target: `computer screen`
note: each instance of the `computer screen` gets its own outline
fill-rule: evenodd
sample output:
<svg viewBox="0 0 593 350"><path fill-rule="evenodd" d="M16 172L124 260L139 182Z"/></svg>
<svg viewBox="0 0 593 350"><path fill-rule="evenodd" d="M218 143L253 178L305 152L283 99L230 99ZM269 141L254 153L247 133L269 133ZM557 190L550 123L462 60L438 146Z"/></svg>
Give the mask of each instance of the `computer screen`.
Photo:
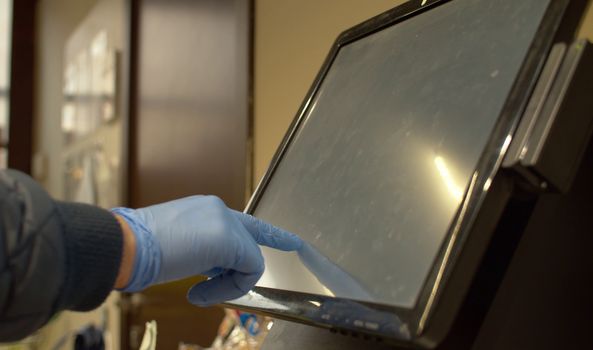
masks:
<svg viewBox="0 0 593 350"><path fill-rule="evenodd" d="M454 0L347 44L341 47L308 104L302 120L289 142L253 211L254 215L301 236L307 243L300 252L282 252L263 248L267 268L257 286L392 305L408 308L414 307L432 266L459 208L465 192L547 7L550 0Z"/></svg>

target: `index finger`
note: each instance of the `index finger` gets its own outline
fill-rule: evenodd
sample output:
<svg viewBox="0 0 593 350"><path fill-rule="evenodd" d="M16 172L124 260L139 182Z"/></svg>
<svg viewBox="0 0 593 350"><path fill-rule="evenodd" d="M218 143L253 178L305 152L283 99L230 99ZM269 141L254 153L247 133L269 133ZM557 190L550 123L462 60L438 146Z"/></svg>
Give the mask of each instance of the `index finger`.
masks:
<svg viewBox="0 0 593 350"><path fill-rule="evenodd" d="M303 243L302 239L296 235L272 225L266 222L244 213L232 210L233 214L243 225L252 236L258 244L284 251L291 251L298 250L302 247Z"/></svg>

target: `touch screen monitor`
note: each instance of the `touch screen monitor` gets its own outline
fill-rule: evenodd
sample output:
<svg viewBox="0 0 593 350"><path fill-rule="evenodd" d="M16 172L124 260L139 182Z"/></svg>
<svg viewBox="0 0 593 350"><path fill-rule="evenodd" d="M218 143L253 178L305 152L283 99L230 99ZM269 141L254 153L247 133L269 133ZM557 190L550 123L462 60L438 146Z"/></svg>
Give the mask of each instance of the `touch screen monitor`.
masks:
<svg viewBox="0 0 593 350"><path fill-rule="evenodd" d="M247 210L256 216L297 234L306 242L299 252L284 252L263 248L266 271L254 290L231 304L262 310L312 323L347 324L366 330L390 334L396 338L413 337L410 325L403 321L405 310L417 310L428 301L420 297L433 287L428 281L449 237L479 162L485 155L492 134L549 5L549 0L455 0L451 1L418 1L408 4L406 8L417 10L388 25L365 31L364 25L355 29L348 42L336 45L267 174Z"/></svg>

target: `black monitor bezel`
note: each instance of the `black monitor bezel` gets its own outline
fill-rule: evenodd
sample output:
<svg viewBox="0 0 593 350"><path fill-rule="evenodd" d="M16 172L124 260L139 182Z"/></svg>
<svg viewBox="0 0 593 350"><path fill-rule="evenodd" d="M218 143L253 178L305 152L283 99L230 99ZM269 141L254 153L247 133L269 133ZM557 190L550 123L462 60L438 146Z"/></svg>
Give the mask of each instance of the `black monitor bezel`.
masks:
<svg viewBox="0 0 593 350"><path fill-rule="evenodd" d="M469 186L465 193L459 209L449 229L445 240L416 305L413 309L363 302L356 302L366 309L373 310L378 313L389 312L397 316L409 326L410 337L406 339L405 334L386 334L380 331L347 325L313 316L310 307L305 305L313 300L319 303L343 301L350 304L354 301L337 298L259 287L255 287L252 293L255 298L249 303L231 301L226 306L254 311L289 320L328 328L349 329L408 344L413 343L425 346L434 346L443 338L454 318L465 291L469 287L481 255L484 251L496 223L488 223L486 231L476 232L481 208L492 202L498 211L503 211L510 190L508 185L494 186L488 190L483 190L487 183L492 184L498 172L503 158L551 47L558 38L559 29L571 0L555 0L550 2L529 49L485 149L479 160ZM253 213L286 150L307 113L308 109L332 63L342 46L454 0L412 0L370 19L345 31L337 38L273 158L267 171L257 187L244 212ZM447 292L450 276L460 259L472 266L465 270L466 276L455 276L458 281ZM463 254L464 244L469 236L482 235L474 245L475 254ZM268 301L288 307L288 312L266 306L261 301ZM438 319L442 324L431 324L432 319ZM441 308L437 307L439 303L447 303L447 307ZM458 265L455 273L460 274Z"/></svg>

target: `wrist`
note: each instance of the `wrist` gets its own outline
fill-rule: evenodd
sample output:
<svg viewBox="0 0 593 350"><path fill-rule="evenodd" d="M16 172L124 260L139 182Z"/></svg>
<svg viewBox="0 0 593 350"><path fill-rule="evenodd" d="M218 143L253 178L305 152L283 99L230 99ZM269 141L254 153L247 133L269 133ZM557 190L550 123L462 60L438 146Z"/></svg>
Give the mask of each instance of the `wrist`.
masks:
<svg viewBox="0 0 593 350"><path fill-rule="evenodd" d="M116 288L122 291L129 292L135 292L140 291L158 282L158 276L160 271L161 261L161 253L160 246L151 230L145 225L144 220L137 210L121 207L123 208L113 208L111 211L126 228L128 233L133 239L132 244L134 253L130 260L130 264L124 267L130 267L130 271L127 277L127 282ZM122 270L122 282L125 278L126 273Z"/></svg>
<svg viewBox="0 0 593 350"><path fill-rule="evenodd" d="M126 221L121 216L114 214L115 217L119 223L122 231L123 243L122 256L118 275L114 287L116 289L124 289L128 285L131 278L134 266L134 260L136 253L136 239L131 229Z"/></svg>

